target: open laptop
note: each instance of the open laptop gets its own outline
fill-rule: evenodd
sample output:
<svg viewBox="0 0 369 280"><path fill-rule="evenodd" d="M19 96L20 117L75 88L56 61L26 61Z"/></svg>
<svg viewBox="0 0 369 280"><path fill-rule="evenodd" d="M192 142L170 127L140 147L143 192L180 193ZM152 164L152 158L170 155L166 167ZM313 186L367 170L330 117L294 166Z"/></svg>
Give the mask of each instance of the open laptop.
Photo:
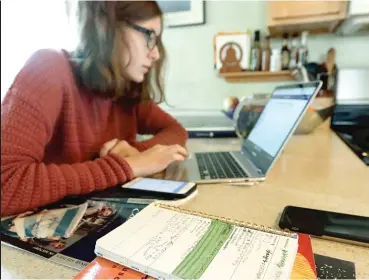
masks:
<svg viewBox="0 0 369 280"><path fill-rule="evenodd" d="M189 159L181 163L187 171L187 180L199 183L219 183L223 182L232 183L263 181L287 143L289 138L294 133L295 129L303 117L308 107L322 86L322 81L303 83L276 87L254 126L248 135L244 140L240 151L208 152L194 153L190 154Z"/></svg>

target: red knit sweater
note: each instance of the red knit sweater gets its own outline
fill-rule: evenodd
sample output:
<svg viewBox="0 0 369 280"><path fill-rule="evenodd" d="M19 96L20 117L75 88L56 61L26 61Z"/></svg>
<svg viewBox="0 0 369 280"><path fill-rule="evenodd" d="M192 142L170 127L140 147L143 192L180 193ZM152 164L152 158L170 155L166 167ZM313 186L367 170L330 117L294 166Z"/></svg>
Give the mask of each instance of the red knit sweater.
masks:
<svg viewBox="0 0 369 280"><path fill-rule="evenodd" d="M68 58L62 51L43 50L35 53L27 62L16 78L9 90L1 106L1 216L18 213L54 202L68 195L79 195L106 188L133 179L132 170L125 160L115 155L109 155L102 158L97 157L102 145L113 138L127 141L140 151L147 149L156 144L185 144L187 137L186 131L170 116L153 103L130 105L119 104L96 96L84 88L78 86L75 82ZM146 141L136 142L136 133L143 134L152 134L156 136Z"/></svg>

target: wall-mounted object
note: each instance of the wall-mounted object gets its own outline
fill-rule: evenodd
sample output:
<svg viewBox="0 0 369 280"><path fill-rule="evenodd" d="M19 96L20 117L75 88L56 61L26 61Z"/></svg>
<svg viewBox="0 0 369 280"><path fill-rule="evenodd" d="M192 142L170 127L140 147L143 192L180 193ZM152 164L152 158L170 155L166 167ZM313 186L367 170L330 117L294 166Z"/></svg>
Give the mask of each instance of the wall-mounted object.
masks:
<svg viewBox="0 0 369 280"><path fill-rule="evenodd" d="M157 1L164 14L164 25L167 27L174 27L194 25L200 25L205 23L205 0L187 0L185 1Z"/></svg>
<svg viewBox="0 0 369 280"><path fill-rule="evenodd" d="M342 21L346 18L347 14L348 1L268 1L268 14L267 23L269 31L273 37L279 37L286 32L291 34L295 32L309 31L309 33L328 33L333 32Z"/></svg>
<svg viewBox="0 0 369 280"><path fill-rule="evenodd" d="M241 47L238 43L234 42L231 42L224 44L221 49L219 54L222 65L219 73L236 72L241 72L242 70L240 64L243 56L243 52Z"/></svg>
<svg viewBox="0 0 369 280"><path fill-rule="evenodd" d="M251 37L249 33L245 32L222 32L215 35L213 39L214 49L214 68L219 71L221 70L223 63L221 61L227 59L227 65L230 66L230 61L234 64L239 64L240 67L237 67L238 71L235 69L228 69L232 72L236 72L249 69L250 52L251 42ZM230 59L230 55L235 56ZM232 45L232 49L228 48ZM221 71L224 72L225 68Z"/></svg>

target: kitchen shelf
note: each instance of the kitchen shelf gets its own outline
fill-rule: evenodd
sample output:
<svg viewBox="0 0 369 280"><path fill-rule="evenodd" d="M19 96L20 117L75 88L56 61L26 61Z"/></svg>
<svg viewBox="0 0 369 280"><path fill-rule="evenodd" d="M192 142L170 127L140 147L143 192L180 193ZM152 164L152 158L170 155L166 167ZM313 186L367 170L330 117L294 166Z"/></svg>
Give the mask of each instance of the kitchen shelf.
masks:
<svg viewBox="0 0 369 280"><path fill-rule="evenodd" d="M224 78L227 82L264 82L287 81L291 81L295 80L295 79L291 72L291 71L286 70L288 71L279 71L275 72L263 71L254 72L248 71L241 72L225 73L219 73L219 76Z"/></svg>

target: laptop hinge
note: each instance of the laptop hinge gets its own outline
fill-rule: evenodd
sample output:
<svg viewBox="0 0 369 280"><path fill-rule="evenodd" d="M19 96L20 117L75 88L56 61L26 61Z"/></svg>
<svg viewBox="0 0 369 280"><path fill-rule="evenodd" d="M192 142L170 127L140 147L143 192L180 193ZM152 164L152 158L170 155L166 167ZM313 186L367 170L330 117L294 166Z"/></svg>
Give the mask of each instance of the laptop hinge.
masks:
<svg viewBox="0 0 369 280"><path fill-rule="evenodd" d="M260 168L255 165L252 161L251 159L250 161L251 156L250 155L244 147L242 147L241 152L241 154L246 155L246 158L247 160L250 164L257 172L258 173L262 176L266 176L265 175Z"/></svg>
<svg viewBox="0 0 369 280"><path fill-rule="evenodd" d="M246 173L249 177L253 177L255 174L256 173L260 174L263 178L264 176L261 170L257 166L256 168L255 164L247 157L242 160L246 160L248 165L250 165L249 168L253 169L252 173L250 173L250 170L246 169L246 168L242 162L240 162L240 161L235 154L232 153L234 152L230 152L231 155L238 164ZM242 150L241 153L243 156ZM240 153L239 151L238 153Z"/></svg>

